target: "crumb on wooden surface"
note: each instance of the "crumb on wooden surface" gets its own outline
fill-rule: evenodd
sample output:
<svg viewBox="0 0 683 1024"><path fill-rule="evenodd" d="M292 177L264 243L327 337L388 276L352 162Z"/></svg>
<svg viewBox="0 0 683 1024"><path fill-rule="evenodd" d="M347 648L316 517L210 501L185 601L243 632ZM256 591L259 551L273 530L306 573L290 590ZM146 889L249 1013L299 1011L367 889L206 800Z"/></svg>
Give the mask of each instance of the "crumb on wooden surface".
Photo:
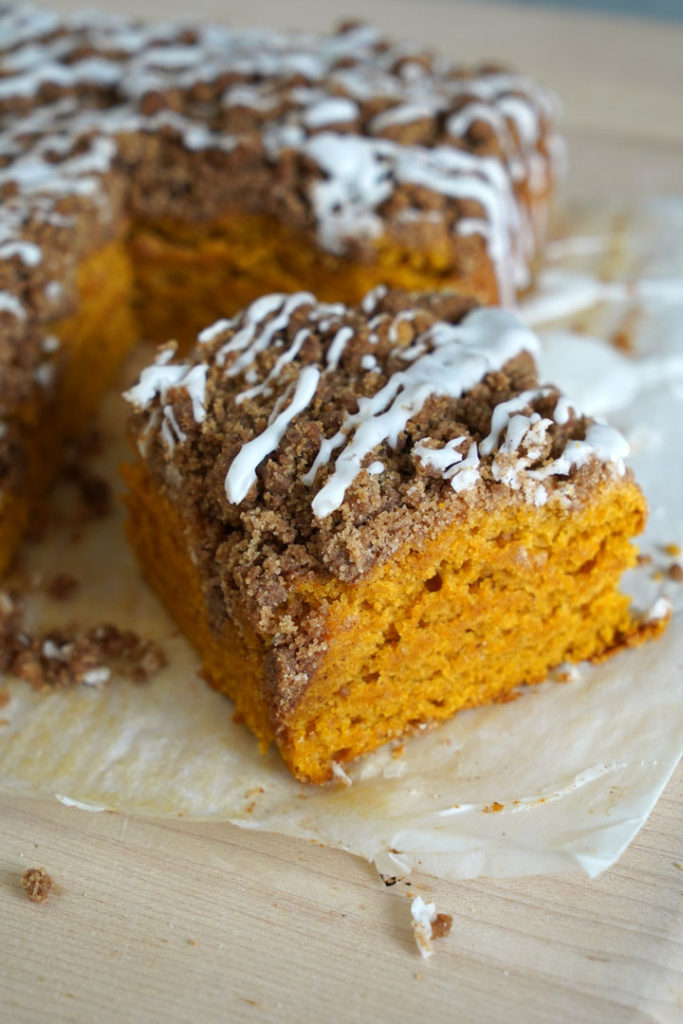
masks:
<svg viewBox="0 0 683 1024"><path fill-rule="evenodd" d="M453 920L452 915L439 912L432 922L432 939L436 939L446 937L451 931Z"/></svg>
<svg viewBox="0 0 683 1024"><path fill-rule="evenodd" d="M22 874L21 881L22 887L28 899L35 903L42 903L46 901L53 888L53 879L45 869L41 868L32 868L24 870Z"/></svg>
<svg viewBox="0 0 683 1024"><path fill-rule="evenodd" d="M435 903L425 903L421 896L416 896L411 902L411 915L413 932L418 949L423 959L429 958L433 952L432 944L434 940L447 936L451 931L453 920L451 915L443 913L437 913Z"/></svg>

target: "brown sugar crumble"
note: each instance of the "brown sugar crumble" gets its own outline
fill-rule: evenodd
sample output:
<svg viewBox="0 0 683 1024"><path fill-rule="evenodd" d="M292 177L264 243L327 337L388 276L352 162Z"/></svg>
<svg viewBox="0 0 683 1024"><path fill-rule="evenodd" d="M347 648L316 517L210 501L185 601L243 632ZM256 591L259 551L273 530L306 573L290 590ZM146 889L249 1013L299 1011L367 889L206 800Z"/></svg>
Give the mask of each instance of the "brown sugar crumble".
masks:
<svg viewBox="0 0 683 1024"><path fill-rule="evenodd" d="M52 877L42 868L33 868L25 870L22 874L21 881L22 887L28 899L35 903L42 903L47 900L53 888L54 883Z"/></svg>
<svg viewBox="0 0 683 1024"><path fill-rule="evenodd" d="M683 565L677 562L672 563L667 571L668 578L676 582L683 582Z"/></svg>
<svg viewBox="0 0 683 1024"><path fill-rule="evenodd" d="M85 630L74 628L31 633L24 627L22 603L19 595L0 592L0 671L14 675L40 690L80 685L102 685L108 682L113 672L142 684L167 664L166 654L155 641L142 638L135 632L121 629L114 624L101 624Z"/></svg>
<svg viewBox="0 0 683 1024"><path fill-rule="evenodd" d="M77 578L67 573L58 573L47 582L45 589L48 596L54 600L61 601L68 600L74 596L78 590L80 585Z"/></svg>

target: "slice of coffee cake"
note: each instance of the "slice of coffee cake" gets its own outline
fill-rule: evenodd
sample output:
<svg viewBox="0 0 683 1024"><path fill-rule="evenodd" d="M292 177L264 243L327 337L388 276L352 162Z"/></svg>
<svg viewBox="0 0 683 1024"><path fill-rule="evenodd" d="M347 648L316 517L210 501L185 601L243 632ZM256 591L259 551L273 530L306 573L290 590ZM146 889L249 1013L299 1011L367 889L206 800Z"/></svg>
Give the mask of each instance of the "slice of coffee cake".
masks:
<svg viewBox="0 0 683 1024"><path fill-rule="evenodd" d="M263 296L235 317L205 329L191 355L179 362L166 347L127 396L136 408L131 424L138 460L128 469L130 536L145 573L201 655L208 679L235 700L239 712L261 741L274 740L295 776L317 783L331 777L333 763L372 750L390 738L445 719L462 709L509 698L519 684L539 682L559 662L601 658L664 627L664 621L641 626L629 614L629 600L616 589L621 573L636 560L630 538L644 527L645 501L623 461L628 446L614 429L581 415L555 387L538 385L533 357L537 338L511 314L450 293L416 299L379 289L358 308L320 302L307 292Z"/></svg>

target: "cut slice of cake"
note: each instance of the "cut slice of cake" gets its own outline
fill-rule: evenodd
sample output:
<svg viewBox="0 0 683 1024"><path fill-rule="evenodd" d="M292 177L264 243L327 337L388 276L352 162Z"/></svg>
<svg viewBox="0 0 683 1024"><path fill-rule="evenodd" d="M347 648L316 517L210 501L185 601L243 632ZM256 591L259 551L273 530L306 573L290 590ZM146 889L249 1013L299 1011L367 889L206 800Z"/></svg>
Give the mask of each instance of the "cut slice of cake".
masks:
<svg viewBox="0 0 683 1024"><path fill-rule="evenodd" d="M617 590L620 575L636 560L630 538L642 530L646 513L644 497L623 462L628 446L614 429L581 415L555 387L538 385L534 361L537 339L512 314L453 295L416 298L381 291L367 297L361 309L319 302L309 293L265 295L237 316L204 330L191 356L179 362L166 347L127 396L137 409L130 422L138 460L127 469L130 538L148 578L199 652L210 683L233 698L241 716L262 741L274 740L290 770L300 779L319 783L331 777L334 764L374 749L387 740L448 718L462 709L509 698L520 684L540 682L560 662L602 658L663 628L663 620L645 627L630 616L628 598Z"/></svg>

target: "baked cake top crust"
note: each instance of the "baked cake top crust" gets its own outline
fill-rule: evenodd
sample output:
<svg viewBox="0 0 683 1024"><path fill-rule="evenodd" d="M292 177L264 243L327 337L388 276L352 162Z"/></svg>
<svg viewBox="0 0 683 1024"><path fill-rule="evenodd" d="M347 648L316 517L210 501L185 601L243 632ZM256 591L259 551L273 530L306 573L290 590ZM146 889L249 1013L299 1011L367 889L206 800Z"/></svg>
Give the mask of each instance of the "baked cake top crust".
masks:
<svg viewBox="0 0 683 1024"><path fill-rule="evenodd" d="M2 327L0 409L9 407L22 383L16 367L40 362L41 323L65 314L74 303L74 270L85 251L112 234L128 211L136 217L208 219L228 209L269 214L308 233L322 248L363 258L381 236L415 249L451 251L453 239L483 239L497 272L503 302L526 284L540 226L531 223L550 187L559 144L554 128L555 98L523 76L485 67L468 72L411 44L391 44L369 25L346 25L328 36L260 30L236 31L217 25L144 24L92 11L63 17L32 5L0 6L0 323Z"/></svg>
<svg viewBox="0 0 683 1024"><path fill-rule="evenodd" d="M538 341L514 315L500 309L476 307L473 300L450 294L413 297L376 288L359 308L318 302L309 293L264 296L231 320L223 320L202 332L191 357L173 362L173 348L167 345L126 396L135 405L131 432L154 478L190 526L192 553L210 586L219 586L229 606L237 593L262 625L286 595L286 585L303 577L354 581L388 559L406 542L417 542L465 515L472 505L492 507L499 502L559 503L568 510L583 503L601 479L623 476L627 444L617 431L580 414L556 388L538 385L533 357Z"/></svg>

